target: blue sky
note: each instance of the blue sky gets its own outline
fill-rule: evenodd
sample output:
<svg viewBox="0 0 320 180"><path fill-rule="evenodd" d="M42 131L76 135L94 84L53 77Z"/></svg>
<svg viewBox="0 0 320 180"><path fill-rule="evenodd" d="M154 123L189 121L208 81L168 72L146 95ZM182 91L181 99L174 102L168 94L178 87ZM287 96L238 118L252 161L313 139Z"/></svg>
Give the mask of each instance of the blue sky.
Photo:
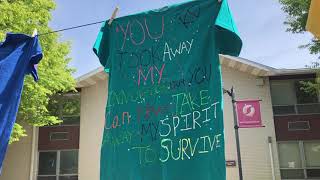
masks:
<svg viewBox="0 0 320 180"><path fill-rule="evenodd" d="M229 4L243 41L243 48L240 56L263 64L277 68L302 68L307 64L316 59L316 56L310 55L307 49L299 49L298 46L308 43L312 36L310 33L300 34L292 34L285 31L287 26L283 25L286 15L282 12L281 7L277 0L229 0ZM57 4L57 8L53 13L53 17L50 25L54 30L108 19L117 5L121 6L118 16L123 16L176 3L186 1L184 0L125 0L92 0L88 1L70 0L55 0ZM101 25L100 24L77 29L61 32L61 41L70 41L72 44L72 50L69 56L73 59L69 66L75 67L77 71L74 76L78 77L100 66L99 62L92 51L92 47Z"/></svg>

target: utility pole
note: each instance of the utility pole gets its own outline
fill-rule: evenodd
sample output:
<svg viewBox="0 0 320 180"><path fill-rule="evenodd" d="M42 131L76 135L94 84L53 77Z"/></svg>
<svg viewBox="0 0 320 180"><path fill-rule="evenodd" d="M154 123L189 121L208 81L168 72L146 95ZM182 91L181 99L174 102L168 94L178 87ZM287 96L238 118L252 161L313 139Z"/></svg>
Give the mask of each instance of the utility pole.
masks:
<svg viewBox="0 0 320 180"><path fill-rule="evenodd" d="M239 129L237 117L236 104L234 89L233 86L230 91L225 89L223 89L224 93L226 93L231 97L233 108L234 125L235 133L236 142L237 154L238 161L239 175L239 180L243 180L242 168L241 155L240 149L239 134Z"/></svg>

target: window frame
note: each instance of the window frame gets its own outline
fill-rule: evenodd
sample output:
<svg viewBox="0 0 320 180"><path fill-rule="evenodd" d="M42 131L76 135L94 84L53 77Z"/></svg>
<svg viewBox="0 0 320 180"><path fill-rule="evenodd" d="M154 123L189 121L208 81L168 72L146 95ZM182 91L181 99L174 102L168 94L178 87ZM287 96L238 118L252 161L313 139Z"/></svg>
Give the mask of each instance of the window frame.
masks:
<svg viewBox="0 0 320 180"><path fill-rule="evenodd" d="M78 166L78 173L76 174L60 174L60 166L61 158L60 160L62 150L63 152L70 151L78 151L78 163L79 161L79 149L62 149L60 150L39 150L38 153L37 166L38 164L37 173L37 180L39 176L40 177L56 177L56 180L59 180L59 177L62 176L79 176L79 163ZM55 152L57 153L56 166L56 171L55 175L39 175L39 165L40 153L43 152Z"/></svg>
<svg viewBox="0 0 320 180"><path fill-rule="evenodd" d="M69 140L68 135L69 137L69 132L65 131L58 131L56 132L50 132L49 135L49 140L52 141L68 141ZM52 138L53 134L66 134L67 137L62 139L54 139Z"/></svg>
<svg viewBox="0 0 320 180"><path fill-rule="evenodd" d="M309 131L311 128L310 121L305 121L302 120L298 121L289 121L288 124L288 131ZM302 129L304 128L290 128L290 124L299 123L303 123L301 122L306 123L307 123L308 127L309 128Z"/></svg>
<svg viewBox="0 0 320 180"><path fill-rule="evenodd" d="M284 143L297 143L299 144L300 158L302 163L302 167L300 168L281 168L280 165L280 152L278 149L279 165L279 169L281 173L281 170L303 170L304 178L302 179L285 179L281 177L279 177L283 180L320 180L320 176L319 178L315 178L309 177L307 175L307 170L310 169L319 169L320 171L320 166L318 167L313 167L311 168L306 166L307 162L306 161L306 157L304 143L307 142L312 142L319 143L320 145L320 140L299 140L295 141L277 141L277 147L279 150L279 144Z"/></svg>

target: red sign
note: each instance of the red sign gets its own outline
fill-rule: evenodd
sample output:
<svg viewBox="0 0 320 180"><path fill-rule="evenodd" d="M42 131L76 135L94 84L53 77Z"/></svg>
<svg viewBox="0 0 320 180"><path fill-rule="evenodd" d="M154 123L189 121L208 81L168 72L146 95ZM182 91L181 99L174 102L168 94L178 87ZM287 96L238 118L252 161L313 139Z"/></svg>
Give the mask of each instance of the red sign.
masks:
<svg viewBox="0 0 320 180"><path fill-rule="evenodd" d="M260 100L241 100L236 102L237 112L238 124L239 128L247 128L262 127L261 113L260 108Z"/></svg>

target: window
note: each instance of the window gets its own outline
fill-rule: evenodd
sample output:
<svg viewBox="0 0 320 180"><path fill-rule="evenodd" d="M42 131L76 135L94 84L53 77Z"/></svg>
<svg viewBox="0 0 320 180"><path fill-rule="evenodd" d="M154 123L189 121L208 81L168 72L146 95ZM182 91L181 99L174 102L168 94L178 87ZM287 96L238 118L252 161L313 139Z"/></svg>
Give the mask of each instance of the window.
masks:
<svg viewBox="0 0 320 180"><path fill-rule="evenodd" d="M313 103L309 104L300 104L296 105L297 113L300 114L319 114L320 112L320 103Z"/></svg>
<svg viewBox="0 0 320 180"><path fill-rule="evenodd" d="M55 152L40 152L39 157L39 175L55 175L56 173L57 154L56 152Z"/></svg>
<svg viewBox="0 0 320 180"><path fill-rule="evenodd" d="M78 180L78 150L62 150L60 151L45 151L39 152L38 179L39 180Z"/></svg>
<svg viewBox="0 0 320 180"><path fill-rule="evenodd" d="M295 81L295 88L297 100L297 104L315 103L318 103L318 99L317 94L315 94L312 92L306 92L304 89L305 86L304 85L302 82L303 81ZM313 82L315 81L306 80L303 82Z"/></svg>
<svg viewBox="0 0 320 180"><path fill-rule="evenodd" d="M279 144L280 160L280 167L283 168L301 168L302 166L302 162L300 157L301 157L299 148L299 144L295 142L291 143L283 143Z"/></svg>
<svg viewBox="0 0 320 180"><path fill-rule="evenodd" d="M77 174L78 172L78 152L72 151L61 151L60 156L60 174Z"/></svg>
<svg viewBox="0 0 320 180"><path fill-rule="evenodd" d="M80 94L78 93L68 93L66 94L59 94L51 97L49 104L49 110L50 114L59 117L64 122L60 125L79 125L80 121Z"/></svg>
<svg viewBox="0 0 320 180"><path fill-rule="evenodd" d="M273 106L273 110L274 114L279 115L285 115L292 114L296 114L296 112L295 105L279 105L281 106L276 105L278 106Z"/></svg>
<svg viewBox="0 0 320 180"><path fill-rule="evenodd" d="M291 105L296 104L296 97L294 87L294 83L293 85L292 81L286 80L284 80L279 81L271 81L271 96L273 105Z"/></svg>
<svg viewBox="0 0 320 180"><path fill-rule="evenodd" d="M284 179L297 179L302 178L304 177L304 173L302 167L302 163L301 156L299 148L299 144L295 142L290 142L288 143L283 143L279 144L279 157L281 172L281 177Z"/></svg>
<svg viewBox="0 0 320 180"><path fill-rule="evenodd" d="M318 103L319 101L318 96L316 93L312 92L307 92L305 91L303 82L314 82L314 80L310 79L298 80L291 79L293 80L277 80L271 81L271 95L273 103L273 105L286 105L301 104L314 103Z"/></svg>
<svg viewBox="0 0 320 180"><path fill-rule="evenodd" d="M279 156L280 170L282 179L311 179L320 178L320 141L298 141L296 142L281 142L278 144Z"/></svg>
<svg viewBox="0 0 320 180"><path fill-rule="evenodd" d="M306 160L307 176L311 178L320 178L320 142L317 143L313 142L305 142L304 144L305 156Z"/></svg>
<svg viewBox="0 0 320 180"><path fill-rule="evenodd" d="M320 98L317 93L311 92L312 91L307 92L304 87L305 87L304 83L309 82L315 82L311 79L305 79L301 80L297 79L288 79L286 80L271 80L270 85L271 95L273 107L273 111L275 115L301 114L320 114Z"/></svg>

